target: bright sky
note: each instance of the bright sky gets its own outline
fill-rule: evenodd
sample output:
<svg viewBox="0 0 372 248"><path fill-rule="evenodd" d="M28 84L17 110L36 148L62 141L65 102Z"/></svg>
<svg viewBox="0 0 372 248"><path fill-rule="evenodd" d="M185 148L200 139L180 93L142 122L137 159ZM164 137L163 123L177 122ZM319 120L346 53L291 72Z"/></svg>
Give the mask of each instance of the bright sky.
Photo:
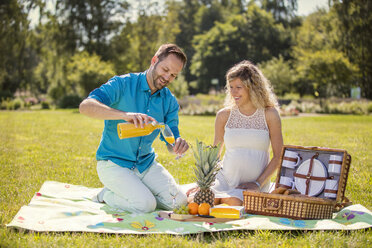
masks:
<svg viewBox="0 0 372 248"><path fill-rule="evenodd" d="M309 14L313 12L319 7L328 9L328 0L297 0L298 5L298 9L297 14L300 15L304 16Z"/></svg>

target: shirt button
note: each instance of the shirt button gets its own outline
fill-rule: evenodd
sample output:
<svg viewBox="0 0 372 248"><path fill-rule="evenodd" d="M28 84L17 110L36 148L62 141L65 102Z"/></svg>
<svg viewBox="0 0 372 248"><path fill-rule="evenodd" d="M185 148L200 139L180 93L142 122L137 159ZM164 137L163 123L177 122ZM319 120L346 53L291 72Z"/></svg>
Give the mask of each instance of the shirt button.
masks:
<svg viewBox="0 0 372 248"><path fill-rule="evenodd" d="M141 148L142 147L139 147L139 151Z"/></svg>
<svg viewBox="0 0 372 248"><path fill-rule="evenodd" d="M148 112L150 112L149 108L147 111Z"/></svg>

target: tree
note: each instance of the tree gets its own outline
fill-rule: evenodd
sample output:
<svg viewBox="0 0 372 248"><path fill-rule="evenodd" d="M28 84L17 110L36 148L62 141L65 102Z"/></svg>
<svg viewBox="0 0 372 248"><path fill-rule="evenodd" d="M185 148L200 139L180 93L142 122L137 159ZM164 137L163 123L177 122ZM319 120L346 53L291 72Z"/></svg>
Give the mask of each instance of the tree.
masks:
<svg viewBox="0 0 372 248"><path fill-rule="evenodd" d="M327 13L327 11L323 9L320 9L305 18L301 26L297 31L295 39L295 45L293 48L295 54L298 49L302 49L315 52L324 49L340 49L340 41L339 34L337 28L336 22L336 18L333 13Z"/></svg>
<svg viewBox="0 0 372 248"><path fill-rule="evenodd" d="M191 59L195 52L193 45L192 47L192 42L193 38L197 33L196 13L197 13L201 5L198 0L187 0L183 1L168 1L173 3L173 7L168 9L167 15L177 15L179 24L178 24L180 32L176 35L175 39L175 43L181 47L185 53L187 57L189 62L184 69L185 80L189 82L195 79L190 70L190 63ZM173 13L176 12L176 14Z"/></svg>
<svg viewBox="0 0 372 248"><path fill-rule="evenodd" d="M25 85L25 80L29 75L30 69L30 65L29 61L31 52L28 43L29 36L30 34L28 30L29 26L29 22L27 19L27 14L25 13L24 6L16 0L9 0L0 2L0 19L1 23L0 28L0 102L2 97L11 97L16 90Z"/></svg>
<svg viewBox="0 0 372 248"><path fill-rule="evenodd" d="M162 22L162 17L158 15L152 15L148 16L144 10L139 12L137 22L132 23L128 21L118 37L114 37L111 48L111 52L114 52L112 60L115 65L116 72L120 74L131 72L137 72L144 71L150 65L151 59L160 45L160 29Z"/></svg>
<svg viewBox="0 0 372 248"><path fill-rule="evenodd" d="M84 52L80 53L76 53L70 60L67 64L66 67L67 78L69 94L75 94L82 98L87 97L90 92L104 83L110 78L114 75L114 69L112 64L108 62L101 61L100 57L96 55L89 55L88 52Z"/></svg>
<svg viewBox="0 0 372 248"><path fill-rule="evenodd" d="M296 44L293 48L293 57L295 58L296 70L299 75L299 81L297 85L300 95L309 94L314 94L321 97L335 96L342 97L348 96L351 87L353 82L357 77L358 69L347 57L340 49L340 41L337 26L337 19L333 12L328 13L324 10L320 10L308 16L304 21L298 32L296 39Z"/></svg>
<svg viewBox="0 0 372 248"><path fill-rule="evenodd" d="M222 22L224 21L223 12L223 8L221 4L216 0L212 1L210 1L210 4L206 5L201 5L195 15L196 31L197 34L200 34L211 29L214 26L215 22Z"/></svg>
<svg viewBox="0 0 372 248"><path fill-rule="evenodd" d="M167 14L162 18L163 20L160 28L159 39L159 40L161 44L168 43L176 43L176 39L177 35L181 32L179 17L179 5L177 2L173 1L167 1L167 4L166 8Z"/></svg>
<svg viewBox="0 0 372 248"><path fill-rule="evenodd" d="M283 59L283 56L279 56L278 58L274 57L274 58L268 61L258 64L263 73L271 83L274 89L275 93L279 96L283 96L287 93L295 92L295 85L294 85L297 80L297 76L296 72L292 68L290 62Z"/></svg>
<svg viewBox="0 0 372 248"><path fill-rule="evenodd" d="M276 22L281 23L286 26L289 24L291 19L295 17L295 13L297 10L297 0L259 0L263 9L271 13L276 21Z"/></svg>
<svg viewBox="0 0 372 248"><path fill-rule="evenodd" d="M333 49L325 49L314 52L304 52L298 59L297 71L301 80L310 82L314 91L310 93L323 98L331 96L342 97L348 97L350 93L350 89L355 79L355 76L358 70L356 66L351 63L343 53ZM301 92L303 96L303 92Z"/></svg>
<svg viewBox="0 0 372 248"><path fill-rule="evenodd" d="M181 74L179 74L175 80L167 86L174 95L179 99L181 99L189 95L188 85L182 72Z"/></svg>
<svg viewBox="0 0 372 248"><path fill-rule="evenodd" d="M65 38L75 40L78 48L83 48L87 51L92 54L94 53L100 55L105 60L109 60L108 45L109 39L112 34L117 31L121 24L118 17L124 14L129 6L126 1L104 0L81 1L79 0L56 0L56 15L58 18L58 22L64 25L71 27L71 32L67 33Z"/></svg>
<svg viewBox="0 0 372 248"><path fill-rule="evenodd" d="M244 59L248 59L255 63L263 62L270 59L274 56L278 56L282 53L286 53L289 45L288 42L289 36L281 24L276 24L271 14L264 11L253 4L249 6L247 12L243 15L233 15L226 23L216 23L214 27L204 34L199 35L194 38L194 48L196 52L192 59L191 71L197 78L199 90L207 92L211 86L211 80L215 78L219 79L220 89L224 84L224 77L226 70L234 64Z"/></svg>
<svg viewBox="0 0 372 248"><path fill-rule="evenodd" d="M345 1L334 0L332 11L336 12L339 23L338 28L340 31L340 35L342 39L341 45L342 49L347 55L350 61L358 66L360 70L360 74L356 81L356 84L361 87L363 96L372 100L372 23L372 2L368 0L343 0Z"/></svg>
<svg viewBox="0 0 372 248"><path fill-rule="evenodd" d="M75 52L76 48L75 40L65 39L65 37L72 31L70 26L58 23L56 16L48 12L48 19L49 21L44 24L39 24L33 32L34 34L34 39L33 43L38 55L38 61L37 66L34 72L34 79L30 81L31 89L36 90L36 93L47 93L54 101L58 101L64 95L68 93L67 84L66 65Z"/></svg>

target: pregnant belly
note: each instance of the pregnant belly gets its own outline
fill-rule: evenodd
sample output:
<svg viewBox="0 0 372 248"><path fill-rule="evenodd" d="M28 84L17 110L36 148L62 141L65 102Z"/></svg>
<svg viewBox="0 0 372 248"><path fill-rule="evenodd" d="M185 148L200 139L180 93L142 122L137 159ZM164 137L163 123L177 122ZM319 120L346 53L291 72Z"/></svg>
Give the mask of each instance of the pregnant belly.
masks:
<svg viewBox="0 0 372 248"><path fill-rule="evenodd" d="M242 183L246 182L255 181L261 174L265 168L268 162L268 153L266 152L253 150L239 149L234 149L226 152L223 162L223 173L226 179L231 186L236 186Z"/></svg>

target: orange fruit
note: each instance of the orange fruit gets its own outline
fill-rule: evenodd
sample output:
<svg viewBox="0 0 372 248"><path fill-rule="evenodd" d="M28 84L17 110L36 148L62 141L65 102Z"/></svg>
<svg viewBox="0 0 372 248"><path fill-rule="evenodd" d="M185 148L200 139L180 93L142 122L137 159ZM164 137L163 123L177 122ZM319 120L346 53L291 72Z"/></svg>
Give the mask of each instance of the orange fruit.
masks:
<svg viewBox="0 0 372 248"><path fill-rule="evenodd" d="M192 202L188 204L189 210L189 214L194 215L198 214L198 210L199 206L197 203L193 202Z"/></svg>
<svg viewBox="0 0 372 248"><path fill-rule="evenodd" d="M209 215L209 211L211 206L207 203L201 203L198 208L198 213L201 215Z"/></svg>

